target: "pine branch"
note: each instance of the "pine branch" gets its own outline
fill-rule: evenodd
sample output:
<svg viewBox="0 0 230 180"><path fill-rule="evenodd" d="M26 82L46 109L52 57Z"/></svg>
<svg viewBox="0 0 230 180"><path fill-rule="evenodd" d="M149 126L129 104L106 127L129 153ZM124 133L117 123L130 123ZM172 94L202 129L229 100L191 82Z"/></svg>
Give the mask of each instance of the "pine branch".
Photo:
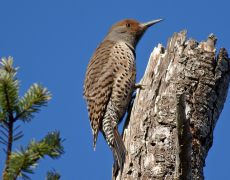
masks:
<svg viewBox="0 0 230 180"><path fill-rule="evenodd" d="M2 58L2 60L1 65L2 65L1 69L8 73L13 75L14 77L16 75L18 68L19 67L14 68L13 65L13 57L8 57L8 59L4 58Z"/></svg>
<svg viewBox="0 0 230 180"><path fill-rule="evenodd" d="M9 160L11 155L12 149L13 138L13 134L14 116L13 118L14 111L18 101L18 90L19 84L17 79L15 78L17 69L12 67L13 61L14 60L10 57L7 59L2 59L0 70L0 100L1 114L1 118L5 125L6 125L7 131L7 140L3 139L5 138L1 138L2 143L7 145L6 156L6 161L3 175L5 180L5 173L9 167ZM1 133L4 134L4 131Z"/></svg>
<svg viewBox="0 0 230 180"><path fill-rule="evenodd" d="M46 180L59 180L61 177L61 175L57 172L54 170L50 171L47 172Z"/></svg>
<svg viewBox="0 0 230 180"><path fill-rule="evenodd" d="M15 121L19 119L24 120L22 121L26 122L30 121L34 116L34 112L35 113L39 112L41 107L44 106L46 106L48 102L51 98L51 95L49 91L45 88L40 85L36 84L33 84L26 93L23 98L20 99L18 104L17 109L16 116L14 120Z"/></svg>
<svg viewBox="0 0 230 180"><path fill-rule="evenodd" d="M31 179L27 176L28 172L30 174L34 173L34 169L37 165L38 161L46 156L48 156L54 159L54 158L58 158L64 153L64 149L62 145L63 140L60 137L60 133L56 131L51 133L50 133L46 136L40 141L39 142L31 141L27 148L22 148L18 151L13 153L12 154L9 161L9 168L8 168L6 177L9 179L16 179L17 177L21 177L24 179Z"/></svg>
<svg viewBox="0 0 230 180"><path fill-rule="evenodd" d="M7 60L3 58L1 64L2 65L0 68L0 102L1 112L1 116L0 118L6 120L4 121L8 122L13 119L13 113L18 101L18 91L19 83L17 79L15 77L17 68L13 68L12 66L13 60L10 56Z"/></svg>
<svg viewBox="0 0 230 180"><path fill-rule="evenodd" d="M46 106L48 102L51 98L51 95L49 91L41 85L35 84L32 85L24 96L20 100L19 95L19 83L16 78L17 68L13 68L13 60L10 56L8 59L4 58L2 59L0 69L0 137L0 143L6 145L6 156L5 167L3 173L3 180L12 180L17 179L18 175L24 179L31 179L27 174L29 173L33 173L33 169L37 166L38 161L45 156L48 156L52 158L57 158L61 156L64 152L60 135L57 131L50 133L45 137L41 141L37 142L33 140L26 148L22 148L16 152L12 152L12 148L13 142L19 139L23 136L23 132L19 129L20 125L14 128L14 123L19 119L25 122L29 122L33 118L35 113L39 112L42 106ZM60 174L53 172L54 173L49 172L49 177L53 177L56 179L60 179Z"/></svg>

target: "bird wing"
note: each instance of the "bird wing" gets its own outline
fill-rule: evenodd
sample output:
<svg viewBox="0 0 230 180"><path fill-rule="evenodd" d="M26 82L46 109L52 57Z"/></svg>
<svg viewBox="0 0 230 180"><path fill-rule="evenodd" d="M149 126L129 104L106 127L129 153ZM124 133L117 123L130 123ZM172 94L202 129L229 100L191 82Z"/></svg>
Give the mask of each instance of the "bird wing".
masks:
<svg viewBox="0 0 230 180"><path fill-rule="evenodd" d="M93 144L95 149L98 133L101 127L102 120L104 116L108 102L109 102L112 91L112 88L114 79L114 75L113 70L114 72L113 60L108 58L112 58L111 54L111 50L113 47L115 43L112 41L107 40L107 41L102 42L98 48L96 50L90 61L87 69L86 76L84 84L84 95L86 99L87 103L87 106L89 114L91 126L93 133L93 139L94 137Z"/></svg>

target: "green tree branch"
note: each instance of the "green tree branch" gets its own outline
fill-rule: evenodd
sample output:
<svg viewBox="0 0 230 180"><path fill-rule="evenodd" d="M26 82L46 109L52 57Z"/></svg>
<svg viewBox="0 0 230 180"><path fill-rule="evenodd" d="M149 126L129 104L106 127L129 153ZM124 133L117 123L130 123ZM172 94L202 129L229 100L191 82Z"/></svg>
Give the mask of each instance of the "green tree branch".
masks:
<svg viewBox="0 0 230 180"><path fill-rule="evenodd" d="M21 148L17 152L12 152L12 148L13 142L21 138L23 135L22 131L16 132L18 127L14 128L14 124L17 120L21 120L24 122L30 122L34 116L35 113L39 112L42 106L46 106L48 102L51 98L51 93L47 89L40 85L35 83L29 89L21 99L19 96L19 82L16 77L17 72L18 68L13 68L13 57L7 58L9 59L3 58L0 65L0 128L0 143L7 146L6 151L6 156L5 167L3 171L3 180L15 180L19 176L25 179L30 179L27 175L27 173L34 173L33 169L37 166L38 161L45 156L48 156L54 159L59 157L63 154L64 150L62 143L63 141L60 137L60 133L57 131L50 133L46 136L39 142L32 140L26 148ZM51 172L49 177L59 177L57 176L50 176L53 174Z"/></svg>

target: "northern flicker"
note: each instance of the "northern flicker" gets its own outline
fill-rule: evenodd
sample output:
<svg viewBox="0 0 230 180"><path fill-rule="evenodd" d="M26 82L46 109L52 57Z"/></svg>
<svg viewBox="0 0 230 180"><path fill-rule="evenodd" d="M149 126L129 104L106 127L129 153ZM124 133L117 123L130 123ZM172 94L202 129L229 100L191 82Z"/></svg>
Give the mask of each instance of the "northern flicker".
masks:
<svg viewBox="0 0 230 180"><path fill-rule="evenodd" d="M93 131L93 144L95 149L98 133L100 130L112 151L116 162L118 163L118 168L122 169L125 160L126 150L121 136L118 131L118 125L125 113L132 96L132 94L135 88L136 70L135 59L135 47L147 28L161 21L161 19L156 20L145 23L140 23L135 20L127 19L119 22L112 26L110 30L93 55L88 65L84 85L84 95L86 99L92 131Z"/></svg>

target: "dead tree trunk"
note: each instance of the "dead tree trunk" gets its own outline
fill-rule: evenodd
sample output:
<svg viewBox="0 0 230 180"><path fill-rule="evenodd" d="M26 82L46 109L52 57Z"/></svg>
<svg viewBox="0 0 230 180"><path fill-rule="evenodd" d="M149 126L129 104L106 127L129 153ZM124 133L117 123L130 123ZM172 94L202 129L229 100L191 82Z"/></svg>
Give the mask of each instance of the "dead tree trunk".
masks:
<svg viewBox="0 0 230 180"><path fill-rule="evenodd" d="M224 104L227 94L230 78L230 65L228 56L226 51L223 47L216 57L215 47L216 37L212 34L209 36L207 41L199 43L191 39L186 41L186 32L184 31L174 34L169 40L165 50L160 44L152 52L146 71L141 81L144 89L138 89L130 116L125 125L123 137L127 151L127 156L122 175L120 171L112 178L116 180L130 180L165 179L169 180L174 179L204 179L203 170L205 159L213 141L213 131Z"/></svg>

